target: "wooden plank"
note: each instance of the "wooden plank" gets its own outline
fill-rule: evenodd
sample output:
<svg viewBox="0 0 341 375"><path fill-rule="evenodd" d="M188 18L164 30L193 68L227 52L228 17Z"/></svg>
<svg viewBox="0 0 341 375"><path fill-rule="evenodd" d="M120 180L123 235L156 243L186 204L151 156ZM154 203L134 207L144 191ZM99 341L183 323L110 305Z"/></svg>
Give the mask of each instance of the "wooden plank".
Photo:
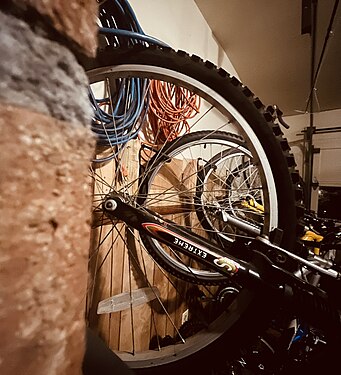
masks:
<svg viewBox="0 0 341 375"><path fill-rule="evenodd" d="M152 338L157 335L162 338L166 335L167 316L162 305L156 301L153 305L154 312L154 316L155 320L151 326L151 332L150 337ZM154 267L154 273L153 282L158 288L160 292L162 302L167 308L168 286L168 282L165 278L162 271L158 267Z"/></svg>
<svg viewBox="0 0 341 375"><path fill-rule="evenodd" d="M148 336L145 336L149 326L144 323L149 321L150 311L149 305L145 304L144 306L133 307L121 312L121 334L120 338L119 349L131 352L145 350L148 343ZM122 290L130 293L135 290L148 286L148 284L141 270L143 269L142 260L138 255L138 249L140 253L140 245L137 240L138 235L131 231L125 233L127 242L125 245L126 250L125 254L124 277L123 276ZM138 153L140 145L138 141L133 141L126 146L125 151L120 160L120 167L122 171L123 179L121 189L126 182L128 188L123 190L125 194L135 195L138 189L139 165Z"/></svg>
<svg viewBox="0 0 341 375"><path fill-rule="evenodd" d="M153 287L153 278L154 262L151 258L142 247L144 246L135 240L136 248L136 256L138 261L138 265L135 265L135 273L140 273L140 276L136 275L135 279L136 279L139 288L144 287ZM152 312L151 307L155 301L148 303L138 307L140 308L136 312L136 322L138 325L140 331L139 334L136 334L136 350L147 350L149 347L150 339L149 332L150 334L150 329Z"/></svg>
<svg viewBox="0 0 341 375"><path fill-rule="evenodd" d="M130 352L148 350L151 338L155 335L176 337L175 325L177 329L181 326L182 316L188 307L184 301L188 284L180 280L173 279L173 284L155 264L134 235L125 232L121 233L122 238L108 238L101 247L102 254L99 259L103 260L107 251L115 240L114 247L104 262L99 275L100 288L97 292L95 302L123 292L129 292L143 287L156 285L159 289L162 300L170 311L170 317L174 323L173 324L157 300L131 309L129 308L119 313L105 314L97 319L97 325L112 350L126 351ZM199 223L194 209L193 198L195 191L195 184L196 162L173 159L170 163L165 164L159 173L152 186L151 194L159 194L168 189L168 197L157 203L161 214L183 225L194 227ZM116 179L116 188L132 195L138 189L137 180L139 167L138 152L138 142L132 142L126 149L119 162L120 166L120 179ZM114 165L101 167L100 176L110 184L114 177ZM125 225L119 222L118 227L122 232ZM128 183L128 190L123 190L123 183ZM102 234L112 227L107 223L108 229L102 229ZM100 218L96 216L94 223L99 223ZM98 229L92 232L95 240ZM149 282L142 275L146 271ZM134 322L134 337L132 333L132 326ZM105 189L100 192L105 193Z"/></svg>
<svg viewBox="0 0 341 375"><path fill-rule="evenodd" d="M121 223L116 224L116 229L114 233L112 254L112 273L110 276L110 289L109 296L114 296L119 294L123 292L122 281L124 277L124 264L125 254L126 250L123 242L120 236L124 236L125 225ZM119 346L120 339L121 333L121 311L116 313L111 313L109 316L110 322L108 336L109 334L109 347L113 350L118 350Z"/></svg>
<svg viewBox="0 0 341 375"><path fill-rule="evenodd" d="M111 235L110 237L111 226L105 227L98 227L92 230L92 237L91 272L91 280L94 285L90 285L90 292L92 289L91 310L92 311L90 325L94 327L99 331L102 338L108 343L109 338L108 334L109 326L109 316L97 316L97 305L99 301L109 296L108 287L110 287L112 254L109 252L111 245ZM110 190L110 186L113 174L113 167L112 163L107 163L107 164L95 170L96 178L94 186L94 195L95 203L105 194ZM100 217L96 222L101 221Z"/></svg>

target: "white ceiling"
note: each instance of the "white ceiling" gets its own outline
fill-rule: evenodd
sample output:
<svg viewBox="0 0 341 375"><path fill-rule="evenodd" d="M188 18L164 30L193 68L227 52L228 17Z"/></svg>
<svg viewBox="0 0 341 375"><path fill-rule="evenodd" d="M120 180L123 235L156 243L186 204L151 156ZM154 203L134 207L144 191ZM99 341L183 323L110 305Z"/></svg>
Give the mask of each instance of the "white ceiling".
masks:
<svg viewBox="0 0 341 375"><path fill-rule="evenodd" d="M200 10L210 26L215 37L227 54L244 84L248 86L266 105L276 104L287 116L306 112L310 90L311 70L311 36L307 34L301 35L301 0L195 0ZM314 92L314 111L322 111L341 108L341 5L339 5L333 25L333 33L329 40ZM318 0L317 13L316 51L315 66L317 66L333 9L335 0Z"/></svg>

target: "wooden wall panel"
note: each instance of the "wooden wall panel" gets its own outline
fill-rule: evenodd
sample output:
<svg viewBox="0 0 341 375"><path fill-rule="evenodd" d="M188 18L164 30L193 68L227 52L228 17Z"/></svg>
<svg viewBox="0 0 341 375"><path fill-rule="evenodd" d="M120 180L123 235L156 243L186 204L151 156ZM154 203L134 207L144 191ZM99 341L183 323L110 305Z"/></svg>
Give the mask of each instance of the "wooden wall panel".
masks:
<svg viewBox="0 0 341 375"><path fill-rule="evenodd" d="M95 293L93 301L96 307L92 307L92 325L95 325L111 349L129 352L148 350L151 340L155 335L159 335L161 339L168 335L175 338L182 323L182 317L188 307L184 301L187 291L187 283L167 274L156 265L140 242L137 232L120 223L116 223L119 234L115 231L111 233L101 246L96 266L103 263L97 275L100 290ZM197 218L193 210L193 194L195 187L196 161L186 161L174 159L161 169L153 184L153 195L168 189L173 202L164 199L156 203L153 209L171 220L190 227L197 225ZM99 301L125 292L129 294L141 288L156 286L160 293L161 304L156 298L152 301L138 306L129 307L123 311L95 316L95 311ZM132 194L138 189L137 182L139 168L138 151L138 141L127 146L125 156L119 161L120 169L120 177L114 184L117 190L123 187L122 182L132 182L125 193ZM114 179L114 163L109 163L98 171L101 181L107 181L111 184ZM112 227L109 223L101 232L98 228L93 231L93 247L96 247L95 242L100 240L100 237L111 231ZM96 186L94 191L107 192L102 186ZM187 219L182 216L184 211L188 212ZM192 189L191 196L187 192L188 187Z"/></svg>

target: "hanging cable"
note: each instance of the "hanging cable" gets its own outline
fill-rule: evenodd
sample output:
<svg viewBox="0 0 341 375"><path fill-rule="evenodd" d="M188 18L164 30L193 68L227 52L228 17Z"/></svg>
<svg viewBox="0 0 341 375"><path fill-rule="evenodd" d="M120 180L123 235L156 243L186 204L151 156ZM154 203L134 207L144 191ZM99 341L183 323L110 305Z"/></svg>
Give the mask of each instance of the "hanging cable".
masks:
<svg viewBox="0 0 341 375"><path fill-rule="evenodd" d="M143 129L143 133L145 142L158 145L174 139L182 134L188 133L190 130L189 120L195 116L199 111L200 105L200 98L189 90L170 83L156 80L151 80L150 85L150 101L148 113L148 120L149 124Z"/></svg>
<svg viewBox="0 0 341 375"><path fill-rule="evenodd" d="M101 162L115 158L125 143L141 134L140 139L145 143L152 146L162 144L188 132L190 128L188 120L199 112L200 99L186 88L180 88L175 85L159 81L136 78L117 78L104 83L102 98L95 97L91 89L89 95L94 113L91 130L96 134L99 151L107 148L110 156L101 156L94 162ZM100 2L99 10L100 34L105 36L105 44L114 47L127 47L139 43L144 45L155 44L166 46L166 44L145 34L127 0L108 0Z"/></svg>
<svg viewBox="0 0 341 375"><path fill-rule="evenodd" d="M101 26L99 29L99 33L105 35L107 39L107 43L113 47L134 45L134 44L141 43L145 45L154 44L162 46L166 46L168 45L154 37L146 35L140 25L134 12L128 1L124 0L106 0L108 1L101 2L99 8L99 19Z"/></svg>
<svg viewBox="0 0 341 375"><path fill-rule="evenodd" d="M92 120L91 129L96 134L99 157L94 160L94 162L101 162L110 160L116 157L120 150L128 141L137 137L146 116L149 103L149 82L147 79L133 78L118 78L104 81L99 89L94 87L90 87L89 94L90 102L92 105L94 116ZM101 26L100 33L105 35L106 44L115 47L127 47L139 43L143 44L151 43L154 39L145 35L129 3L125 0L109 0L100 2L99 7L99 22Z"/></svg>

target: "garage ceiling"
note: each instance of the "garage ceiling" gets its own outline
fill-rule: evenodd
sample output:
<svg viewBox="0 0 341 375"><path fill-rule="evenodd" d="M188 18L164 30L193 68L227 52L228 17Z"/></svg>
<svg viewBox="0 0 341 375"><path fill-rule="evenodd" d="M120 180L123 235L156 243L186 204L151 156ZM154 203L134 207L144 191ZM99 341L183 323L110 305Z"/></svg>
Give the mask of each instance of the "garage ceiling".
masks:
<svg viewBox="0 0 341 375"><path fill-rule="evenodd" d="M195 0L200 10L207 21L215 37L227 54L239 75L240 79L266 104L277 104L286 116L303 113L311 109L307 104L310 92L311 68L311 34L301 34L301 17L302 0ZM338 6L324 57L315 87L314 94L314 112L341 108L341 6ZM319 0L317 6L317 14L315 68L318 64L332 14L336 0Z"/></svg>

